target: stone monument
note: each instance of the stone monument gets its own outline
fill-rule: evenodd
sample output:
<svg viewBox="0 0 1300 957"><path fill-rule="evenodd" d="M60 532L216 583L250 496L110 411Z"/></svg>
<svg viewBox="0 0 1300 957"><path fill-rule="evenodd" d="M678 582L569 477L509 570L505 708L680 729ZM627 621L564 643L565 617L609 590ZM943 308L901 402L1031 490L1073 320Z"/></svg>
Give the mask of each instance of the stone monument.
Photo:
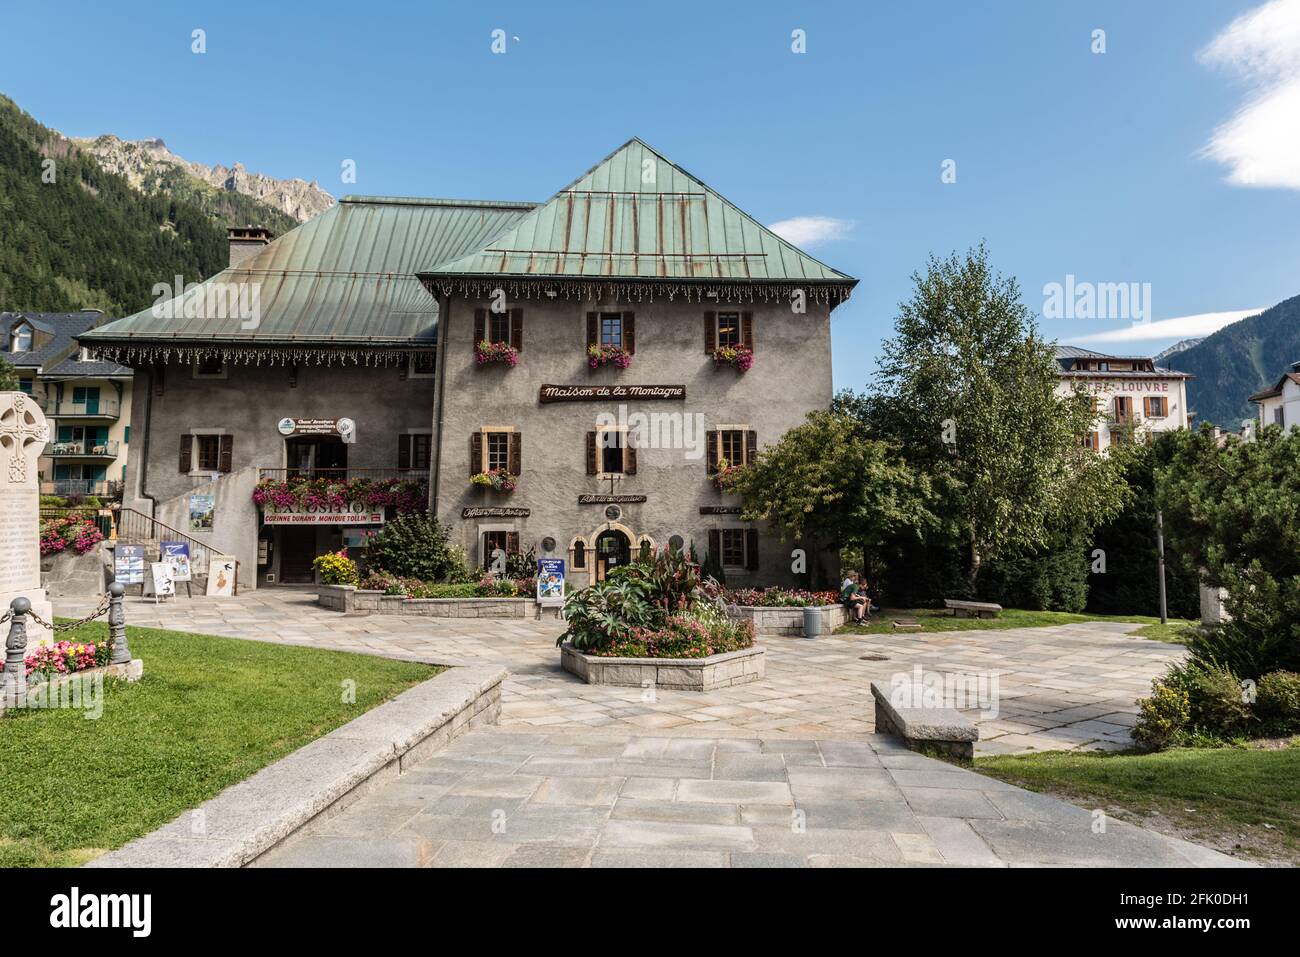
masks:
<svg viewBox="0 0 1300 957"><path fill-rule="evenodd" d="M53 617L52 607L40 582L39 489L37 462L49 437L49 427L42 412L31 397L21 392L0 392L0 609L7 612L14 597L25 597L31 602L31 611L49 623ZM29 617L27 621L27 654L32 653L38 641L53 639L50 630Z"/></svg>

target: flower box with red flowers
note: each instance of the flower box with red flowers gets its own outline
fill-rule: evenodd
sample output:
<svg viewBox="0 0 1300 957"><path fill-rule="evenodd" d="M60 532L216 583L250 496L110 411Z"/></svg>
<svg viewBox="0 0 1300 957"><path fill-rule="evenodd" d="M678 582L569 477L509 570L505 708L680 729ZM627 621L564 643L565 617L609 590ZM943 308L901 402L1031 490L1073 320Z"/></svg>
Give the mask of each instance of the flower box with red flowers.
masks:
<svg viewBox="0 0 1300 957"><path fill-rule="evenodd" d="M484 365L494 363L500 363L512 367L517 366L519 359L518 349L506 342L489 342L485 340L477 343L475 347L475 357L477 365Z"/></svg>
<svg viewBox="0 0 1300 957"><path fill-rule="evenodd" d="M628 351L619 346L599 345L592 344L588 347L587 352L589 368L595 369L608 365L612 365L620 369L626 369L631 365L632 357Z"/></svg>
<svg viewBox="0 0 1300 957"><path fill-rule="evenodd" d="M721 347L714 350L713 357L716 367L730 366L743 373L752 367L753 360L753 351L750 347L740 346L738 347Z"/></svg>

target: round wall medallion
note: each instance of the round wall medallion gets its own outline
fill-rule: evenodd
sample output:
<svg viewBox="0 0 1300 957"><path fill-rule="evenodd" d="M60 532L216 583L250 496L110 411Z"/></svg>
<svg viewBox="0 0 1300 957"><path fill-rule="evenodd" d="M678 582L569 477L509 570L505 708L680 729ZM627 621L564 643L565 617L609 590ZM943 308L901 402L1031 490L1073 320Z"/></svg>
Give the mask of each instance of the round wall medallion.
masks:
<svg viewBox="0 0 1300 957"><path fill-rule="evenodd" d="M547 553L550 553L554 551L556 547L556 541L552 536L547 536L542 539L541 544L542 550Z"/></svg>
<svg viewBox="0 0 1300 957"><path fill-rule="evenodd" d="M605 510L605 517L610 521L616 521L620 519L622 515L622 511L619 505L609 505Z"/></svg>

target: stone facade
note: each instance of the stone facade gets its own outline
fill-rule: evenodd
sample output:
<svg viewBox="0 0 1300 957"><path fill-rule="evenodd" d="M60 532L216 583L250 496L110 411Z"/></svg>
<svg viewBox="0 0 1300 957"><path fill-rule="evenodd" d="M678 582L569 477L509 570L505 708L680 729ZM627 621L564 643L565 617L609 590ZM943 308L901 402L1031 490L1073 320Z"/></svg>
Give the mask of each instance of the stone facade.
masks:
<svg viewBox="0 0 1300 957"><path fill-rule="evenodd" d="M728 613L732 618L752 620L756 634L767 635L804 636L804 607L769 607L728 605ZM831 605L820 608L822 621L821 634L826 637L846 622L846 614L843 605Z"/></svg>
<svg viewBox="0 0 1300 957"><path fill-rule="evenodd" d="M376 590L359 589L353 586L341 585L319 585L317 602L322 607L345 613L368 612L393 615L447 618L487 618L492 619L536 617L537 605L534 599L524 598L419 599L396 595L388 595Z"/></svg>
<svg viewBox="0 0 1300 957"><path fill-rule="evenodd" d="M805 314L794 314L787 304L758 301L734 309L752 313L754 363L748 372L717 366L705 349L705 311L727 311L727 306L665 299L635 304L635 351L629 369L587 367L587 313L628 309L629 305L541 299L509 304L523 318L519 365L477 364L474 353L475 312L484 302L457 298L441 304L443 390L439 420L435 502L439 518L450 526L472 561L485 562L484 532L515 531L523 543L534 544L549 536L556 541L556 555L567 558L572 585L586 585L594 569L596 537L609 528L624 532L635 552L643 538L660 547L677 534L703 558L711 529L748 527L734 514L701 514L701 509L737 508L738 500L717 490L707 477L705 433L723 428L753 431L761 448L803 421L810 410L829 407L832 396L830 308L812 303ZM636 451L636 472L609 479L587 473L587 432L597 429L598 415L625 422L636 412L677 418L657 420L677 427L689 447L645 447ZM470 486L472 434L487 427L520 433L521 473L517 489L509 495ZM541 385L684 385L685 400L539 402ZM791 582L791 544L763 535L756 570L738 565L726 567L728 584ZM619 518L606 518L606 504L579 505L579 495L645 496L644 503L621 503ZM466 508L524 508L528 516L463 518ZM585 568L575 568L575 549L586 546Z"/></svg>

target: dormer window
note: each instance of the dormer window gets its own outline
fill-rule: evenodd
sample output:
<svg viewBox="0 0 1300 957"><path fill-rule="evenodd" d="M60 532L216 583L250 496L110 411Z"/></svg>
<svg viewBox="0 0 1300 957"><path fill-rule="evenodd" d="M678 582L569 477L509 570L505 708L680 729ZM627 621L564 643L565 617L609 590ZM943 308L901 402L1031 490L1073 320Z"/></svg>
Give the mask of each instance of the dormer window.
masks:
<svg viewBox="0 0 1300 957"><path fill-rule="evenodd" d="M14 327L11 333L10 348L10 353L23 353L32 351L33 337L33 331L31 326L23 322Z"/></svg>

